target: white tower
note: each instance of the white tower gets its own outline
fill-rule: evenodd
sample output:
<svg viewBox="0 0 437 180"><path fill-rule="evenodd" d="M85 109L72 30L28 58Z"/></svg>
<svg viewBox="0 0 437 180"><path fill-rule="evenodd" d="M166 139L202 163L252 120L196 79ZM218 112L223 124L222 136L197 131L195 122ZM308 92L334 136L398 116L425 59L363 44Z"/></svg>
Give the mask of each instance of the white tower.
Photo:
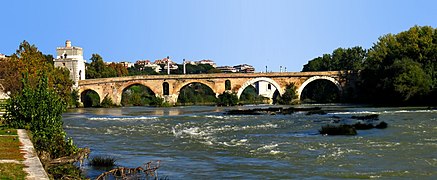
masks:
<svg viewBox="0 0 437 180"><path fill-rule="evenodd" d="M83 49L79 47L77 47L71 46L71 41L67 40L65 43L65 47L57 47L56 52L57 50L57 55L55 60L54 58L54 66L57 67L62 67L67 68L70 72L70 79L74 81L74 85L73 86L74 88L78 87L78 81L80 80L84 80L85 78L85 61L83 58Z"/></svg>

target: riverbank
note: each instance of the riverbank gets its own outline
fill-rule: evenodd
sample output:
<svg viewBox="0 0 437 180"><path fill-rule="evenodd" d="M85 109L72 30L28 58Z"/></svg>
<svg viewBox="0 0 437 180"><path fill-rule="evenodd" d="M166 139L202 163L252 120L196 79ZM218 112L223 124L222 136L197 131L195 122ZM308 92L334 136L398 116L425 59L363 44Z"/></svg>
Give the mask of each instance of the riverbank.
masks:
<svg viewBox="0 0 437 180"><path fill-rule="evenodd" d="M26 131L21 129L16 130L14 129L0 129L0 179L36 179L41 180L49 179L38 157Z"/></svg>

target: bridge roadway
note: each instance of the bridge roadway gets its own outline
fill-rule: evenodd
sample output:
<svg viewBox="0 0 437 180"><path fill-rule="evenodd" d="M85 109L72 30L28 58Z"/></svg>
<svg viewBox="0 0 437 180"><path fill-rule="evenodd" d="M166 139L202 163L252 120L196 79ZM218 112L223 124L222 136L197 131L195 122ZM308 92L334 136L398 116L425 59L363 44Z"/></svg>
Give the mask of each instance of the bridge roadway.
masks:
<svg viewBox="0 0 437 180"><path fill-rule="evenodd" d="M282 95L287 85L293 82L297 89L298 97L300 100L300 95L305 87L311 82L317 80L327 80L333 83L338 89L341 95L348 81L347 71L320 71L318 72L280 72L272 73L227 73L205 74L168 75L147 75L107 78L80 80L78 89L81 96L87 91L95 91L99 96L101 101L107 96L111 98L115 104L120 104L123 91L127 88L133 85L143 85L149 88L154 92L156 96L162 97L169 103L176 103L181 89L185 86L196 82L201 83L209 87L212 91L218 95L226 91L235 92L239 98L245 88L252 85L258 90L259 94L272 99L275 91Z"/></svg>

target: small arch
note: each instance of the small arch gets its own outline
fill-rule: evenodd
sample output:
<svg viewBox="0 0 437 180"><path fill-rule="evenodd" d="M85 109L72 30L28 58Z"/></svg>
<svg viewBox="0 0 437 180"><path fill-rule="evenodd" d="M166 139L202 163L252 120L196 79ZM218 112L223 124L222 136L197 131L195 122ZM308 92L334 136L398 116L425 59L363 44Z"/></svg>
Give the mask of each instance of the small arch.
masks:
<svg viewBox="0 0 437 180"><path fill-rule="evenodd" d="M327 80L333 83L338 89L340 94L342 94L343 91L342 90L341 84L335 79L331 77L327 76L314 76L308 79L299 87L298 92L298 97L299 101L301 99L301 95L305 87L310 83L316 80Z"/></svg>
<svg viewBox="0 0 437 180"><path fill-rule="evenodd" d="M170 93L169 87L169 83L168 82L165 82L162 84L163 88L163 95L169 95Z"/></svg>
<svg viewBox="0 0 437 180"><path fill-rule="evenodd" d="M225 83L225 90L231 90L231 84L230 80L226 80Z"/></svg>
<svg viewBox="0 0 437 180"><path fill-rule="evenodd" d="M97 92L91 89L87 89L82 92L80 96L81 102L82 102L84 107L99 107L100 105L101 98Z"/></svg>
<svg viewBox="0 0 437 180"><path fill-rule="evenodd" d="M251 79L251 80L245 82L239 89L237 93L237 97L240 98L241 95L246 87L251 86L255 83L260 81L264 81L267 82L272 85L278 90L281 95L283 94L283 90L279 84L275 81L272 79L264 77L260 77L260 78ZM272 98L271 96L270 98Z"/></svg>

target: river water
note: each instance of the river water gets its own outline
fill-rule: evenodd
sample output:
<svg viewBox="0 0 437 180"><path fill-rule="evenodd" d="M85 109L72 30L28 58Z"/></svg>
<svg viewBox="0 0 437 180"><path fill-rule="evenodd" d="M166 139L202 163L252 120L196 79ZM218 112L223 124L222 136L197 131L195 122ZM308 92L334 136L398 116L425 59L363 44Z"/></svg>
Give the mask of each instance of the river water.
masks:
<svg viewBox="0 0 437 180"><path fill-rule="evenodd" d="M64 128L78 146L91 148L91 157L101 155L115 157L117 165L127 167L137 167L149 161L161 160L161 166L158 171L160 178L167 177L171 179L226 179L230 178L251 179L326 179L352 178L411 179L437 179L437 111L424 108L399 107L391 108L362 107L353 105L318 105L329 113L322 115L305 115L305 113L296 113L288 115L223 115L226 110L236 108L260 108L269 106L235 107L218 107L198 106L163 108L139 107L128 107L103 109L74 109L64 114ZM350 116L367 114L379 114L379 119L388 123L388 129L360 130L356 136L324 136L317 133L321 126L332 123L339 117L343 123L351 123ZM94 178L104 171L84 165L83 169L87 177Z"/></svg>

